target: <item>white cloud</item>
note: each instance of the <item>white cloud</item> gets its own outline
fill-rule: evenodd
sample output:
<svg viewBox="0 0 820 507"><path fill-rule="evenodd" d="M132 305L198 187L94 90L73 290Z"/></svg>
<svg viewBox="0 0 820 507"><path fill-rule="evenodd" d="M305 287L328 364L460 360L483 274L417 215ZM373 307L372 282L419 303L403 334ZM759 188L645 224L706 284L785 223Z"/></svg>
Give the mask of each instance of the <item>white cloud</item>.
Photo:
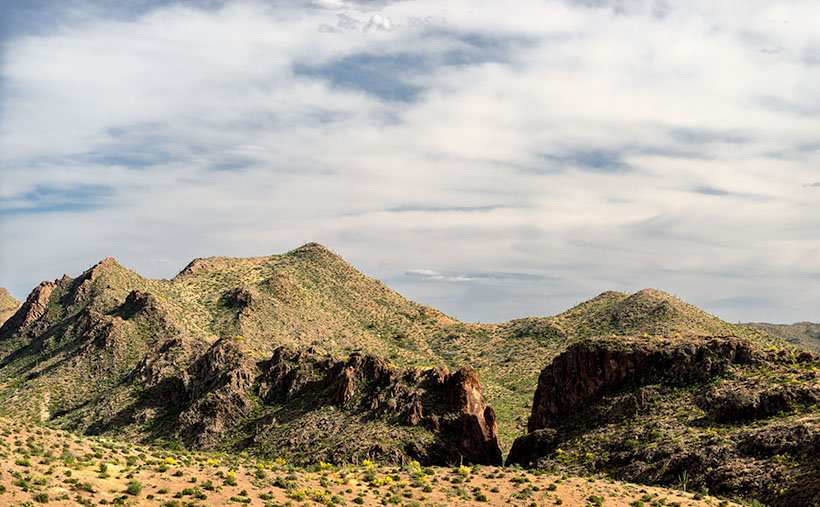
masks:
<svg viewBox="0 0 820 507"><path fill-rule="evenodd" d="M463 274L455 275L445 275L433 270L427 269L412 269L405 272L405 275L416 277L420 277L425 280L430 280L448 282L466 282L475 281L476 277L471 277Z"/></svg>
<svg viewBox="0 0 820 507"><path fill-rule="evenodd" d="M388 32L393 30L393 24L391 19L383 16L379 14L371 15L369 19L363 26L363 31L376 30Z"/></svg>
<svg viewBox="0 0 820 507"><path fill-rule="evenodd" d="M194 256L263 254L285 251L307 241L323 241L366 273L383 278L399 291L469 320L500 320L528 314L547 315L607 289L634 290L649 286L667 290L732 320L819 320L820 226L819 172L820 68L811 57L820 45L812 20L820 17L820 7L799 3L801 10L760 2L692 2L659 10L659 2L631 2L628 9L608 8L604 2L429 2L320 2L310 7L238 0L208 11L175 4L130 17L101 18L97 9L72 16L72 24L6 39L0 102L0 198L19 207L44 187L76 189L114 189L101 206L69 211L0 215L0 280L19 298L41 279L76 273L108 254L147 276L171 276ZM529 276L508 279L463 274L522 272Z"/></svg>

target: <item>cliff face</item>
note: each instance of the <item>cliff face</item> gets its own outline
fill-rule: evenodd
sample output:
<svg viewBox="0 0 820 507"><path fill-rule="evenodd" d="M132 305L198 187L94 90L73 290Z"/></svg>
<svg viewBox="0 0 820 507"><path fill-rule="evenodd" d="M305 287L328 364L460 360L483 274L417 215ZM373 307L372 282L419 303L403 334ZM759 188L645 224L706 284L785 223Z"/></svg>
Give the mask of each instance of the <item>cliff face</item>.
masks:
<svg viewBox="0 0 820 507"><path fill-rule="evenodd" d="M820 357L804 352L755 349L751 344L734 336L690 339L650 337L595 338L572 345L541 372L528 426L528 434L516 439L506 463L600 473L635 482L665 484L697 490L705 488L714 493L755 499L764 503L789 506L808 505L820 489L820 448L816 434L820 433Z"/></svg>
<svg viewBox="0 0 820 507"><path fill-rule="evenodd" d="M542 428L559 426L573 416L581 412L602 397L612 394L626 386L638 387L663 381L684 384L708 381L711 377L726 374L731 364L747 364L751 362L753 353L751 344L735 337L725 337L710 340L638 339L602 339L577 343L560 355L541 372L528 425L529 432Z"/></svg>
<svg viewBox="0 0 820 507"><path fill-rule="evenodd" d="M189 406L179 416L175 431L192 447L205 448L224 443L230 431L246 432L246 439L236 444L271 453L287 454L298 461L302 455L338 462L366 458L397 462L410 458L432 464L453 464L463 462L498 465L502 462L494 413L483 394L475 370L466 367L451 374L445 367L426 370L400 368L377 356L353 354L346 359L335 359L310 350L276 349L269 360L255 362L240 341L222 340L213 346L187 370L185 380L180 379ZM397 428L389 438L369 438L365 425ZM304 433L305 428L314 426L317 432Z"/></svg>
<svg viewBox="0 0 820 507"><path fill-rule="evenodd" d="M32 291L16 312L7 319L0 328L0 333L7 330L9 331L19 329L37 320L45 313L47 304L50 296L56 286L56 282L43 281Z"/></svg>

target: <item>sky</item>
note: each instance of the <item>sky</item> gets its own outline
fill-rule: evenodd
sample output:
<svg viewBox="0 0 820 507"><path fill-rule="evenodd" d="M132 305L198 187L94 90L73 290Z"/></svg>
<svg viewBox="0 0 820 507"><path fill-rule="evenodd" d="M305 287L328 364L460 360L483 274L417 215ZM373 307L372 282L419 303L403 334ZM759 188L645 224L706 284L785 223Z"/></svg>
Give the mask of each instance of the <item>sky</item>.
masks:
<svg viewBox="0 0 820 507"><path fill-rule="evenodd" d="M0 284L21 300L42 280L77 274L109 255L147 278L171 278L195 257L272 255L315 240L408 298L434 306L465 322L496 322L519 317L553 315L609 289L631 293L649 287L663 290L728 321L820 321L820 2L615 0L495 1L310 1L2 0L0 8Z"/></svg>

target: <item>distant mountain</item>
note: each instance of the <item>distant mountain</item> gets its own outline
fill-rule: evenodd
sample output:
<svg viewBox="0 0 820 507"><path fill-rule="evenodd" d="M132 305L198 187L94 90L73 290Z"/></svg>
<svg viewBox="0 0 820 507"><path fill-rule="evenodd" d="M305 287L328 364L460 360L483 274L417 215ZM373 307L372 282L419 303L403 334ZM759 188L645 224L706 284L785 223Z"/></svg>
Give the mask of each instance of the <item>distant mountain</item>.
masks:
<svg viewBox="0 0 820 507"><path fill-rule="evenodd" d="M0 326L19 309L22 303L11 296L5 288L0 287Z"/></svg>
<svg viewBox="0 0 820 507"><path fill-rule="evenodd" d="M502 451L524 432L540 370L572 344L589 337L627 334L691 338L732 334L748 340L759 348L790 347L781 339L756 329L727 323L660 291L648 289L632 295L608 291L555 317L530 317L497 324L465 324L425 305L406 300L377 280L365 276L322 245L310 243L285 254L252 258L214 257L194 260L172 280L148 280L107 258L77 277L41 283L0 330L0 416L26 416L87 433L117 433L147 441L160 440L179 441L189 445L299 454L314 448L304 459L374 454L398 459L405 451L434 461L491 454L496 435ZM368 437L365 446L349 447L353 430ZM314 434L300 428L327 428ZM407 447L414 441L425 443L417 448ZM270 394L284 389L288 397Z"/></svg>
<svg viewBox="0 0 820 507"><path fill-rule="evenodd" d="M748 323L746 325L779 337L790 343L797 345L801 347L820 352L820 324L808 322L800 322L790 325L784 325L764 323Z"/></svg>

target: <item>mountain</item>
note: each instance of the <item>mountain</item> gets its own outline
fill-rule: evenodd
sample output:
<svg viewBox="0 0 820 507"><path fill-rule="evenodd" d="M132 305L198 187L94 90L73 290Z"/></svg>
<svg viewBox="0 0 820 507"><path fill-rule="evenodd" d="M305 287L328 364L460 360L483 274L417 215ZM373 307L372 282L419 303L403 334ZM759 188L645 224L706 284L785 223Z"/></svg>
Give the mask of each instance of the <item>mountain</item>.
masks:
<svg viewBox="0 0 820 507"><path fill-rule="evenodd" d="M5 288L0 287L0 326L19 309L22 303L11 296Z"/></svg>
<svg viewBox="0 0 820 507"><path fill-rule="evenodd" d="M465 367L451 373L428 349L425 338L455 322L432 308L407 301L375 280L366 277L320 245L309 244L283 255L248 259L212 258L195 260L172 280L146 280L109 257L78 276L40 283L13 317L0 328L0 394L3 415L36 417L56 425L94 434L120 434L144 441L165 440L198 447L250 448L262 453L285 453L295 460L370 458L401 460L404 454L432 463L474 462L500 465L501 452L497 442L495 417L480 389L476 372Z"/></svg>
<svg viewBox="0 0 820 507"><path fill-rule="evenodd" d="M541 372L528 423L528 433L515 441L506 463L575 474L596 473L634 482L680 487L768 505L791 507L818 505L820 490L820 357L808 351L761 349L750 342L734 336L703 338L680 338L616 336L586 339L571 346Z"/></svg>
<svg viewBox="0 0 820 507"><path fill-rule="evenodd" d="M526 431L526 417L541 369L573 343L588 337L619 335L639 335L696 337L722 335L734 335L748 340L759 348L790 347L783 340L765 332L740 325L728 323L659 290L645 289L633 294L609 291L580 304L556 316L539 318L529 317L498 324L463 324L452 326L443 340L439 339L430 344L434 352L451 364L472 364L478 371L484 384L487 397L497 413L499 421L499 437L504 444L509 445L515 437Z"/></svg>
<svg viewBox="0 0 820 507"><path fill-rule="evenodd" d="M628 334L691 338L732 334L748 340L757 348L790 346L766 332L724 322L663 292L647 289L631 295L610 291L554 317L526 318L495 324L463 324L428 306L406 300L374 278L368 278L325 247L313 242L284 254L252 258L213 257L194 260L171 280L146 280L109 257L77 276L41 283L0 330L0 416L37 418L59 427L95 434L123 434L145 442L164 440L194 447L241 449L271 455L282 451L306 459L331 458L342 459L371 454L399 461L405 453L436 462L464 459L498 461L495 445L503 451L526 430L527 418L541 369L572 344L589 337ZM353 434L365 436L362 446L350 446Z"/></svg>
<svg viewBox="0 0 820 507"><path fill-rule="evenodd" d="M790 343L813 351L820 352L820 324L808 322L799 322L791 325L783 325L764 323L747 323L745 325L779 337Z"/></svg>

